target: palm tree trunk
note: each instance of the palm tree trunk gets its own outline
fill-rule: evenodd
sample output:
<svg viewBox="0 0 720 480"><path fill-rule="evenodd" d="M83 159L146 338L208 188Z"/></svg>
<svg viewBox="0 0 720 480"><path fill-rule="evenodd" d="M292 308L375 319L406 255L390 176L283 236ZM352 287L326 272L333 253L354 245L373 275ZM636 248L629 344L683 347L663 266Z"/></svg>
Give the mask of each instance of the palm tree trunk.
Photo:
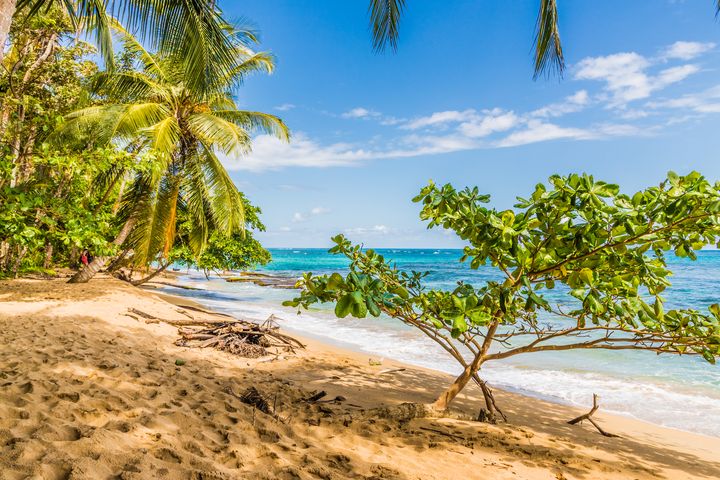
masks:
<svg viewBox="0 0 720 480"><path fill-rule="evenodd" d="M92 262L83 268L72 277L70 279L67 283L86 283L96 275L103 268L110 257L95 257ZM131 217L126 222L112 243L117 246L121 246L125 241L135 224L135 219Z"/></svg>
<svg viewBox="0 0 720 480"><path fill-rule="evenodd" d="M7 41L12 19L16 9L17 0L0 0L0 61L3 61L5 45Z"/></svg>
<svg viewBox="0 0 720 480"><path fill-rule="evenodd" d="M167 269L171 262L168 262L162 265L152 273L141 279L131 282L132 285L137 286L141 285L153 279L153 278Z"/></svg>

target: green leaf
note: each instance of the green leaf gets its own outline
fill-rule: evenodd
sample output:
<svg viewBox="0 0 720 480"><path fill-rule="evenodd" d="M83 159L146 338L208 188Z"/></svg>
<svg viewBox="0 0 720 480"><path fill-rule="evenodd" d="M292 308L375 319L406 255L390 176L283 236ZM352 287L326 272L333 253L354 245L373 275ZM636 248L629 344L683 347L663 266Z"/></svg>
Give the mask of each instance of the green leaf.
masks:
<svg viewBox="0 0 720 480"><path fill-rule="evenodd" d="M337 317L341 318L345 318L351 311L354 302L351 294L346 294L341 297L338 301L335 308L335 313Z"/></svg>

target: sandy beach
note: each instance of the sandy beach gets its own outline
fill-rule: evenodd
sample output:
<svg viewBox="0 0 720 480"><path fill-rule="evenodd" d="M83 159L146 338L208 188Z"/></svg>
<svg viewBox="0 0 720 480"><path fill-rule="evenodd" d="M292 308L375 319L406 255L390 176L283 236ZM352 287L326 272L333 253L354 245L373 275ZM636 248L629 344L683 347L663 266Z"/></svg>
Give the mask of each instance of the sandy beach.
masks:
<svg viewBox="0 0 720 480"><path fill-rule="evenodd" d="M565 422L584 411L498 390L495 397L510 419L506 424L491 425L467 420L429 418L409 419L384 415L382 409L406 402L429 403L448 381L447 375L386 360L373 366L367 356L306 339L307 349L278 360L240 358L210 348L198 349L174 346L178 328L164 322L152 323L127 315L131 307L163 319L186 319L180 307L190 301L140 289L113 279L99 277L87 284L69 285L63 279L0 281L0 479L154 479L435 479L460 478L521 479L720 479L720 439L665 428L600 412L593 418L619 438L604 438L588 424L572 426ZM275 407L276 416L260 412L240 401L237 394L253 386ZM469 388L454 407L471 417L481 404L474 388ZM306 399L320 389L339 401L307 403Z"/></svg>

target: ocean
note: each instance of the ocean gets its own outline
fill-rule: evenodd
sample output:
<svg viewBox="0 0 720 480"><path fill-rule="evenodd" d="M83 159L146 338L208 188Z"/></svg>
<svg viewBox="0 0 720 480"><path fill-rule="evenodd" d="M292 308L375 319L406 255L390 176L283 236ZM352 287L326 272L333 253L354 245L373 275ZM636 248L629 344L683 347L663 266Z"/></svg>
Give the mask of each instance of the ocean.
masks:
<svg viewBox="0 0 720 480"><path fill-rule="evenodd" d="M602 410L632 417L668 427L720 437L720 365L712 365L700 358L691 356L656 355L650 352L626 351L580 350L576 351L544 352L521 355L485 364L481 376L493 386L563 404L590 407L593 393L600 395ZM166 286L166 292L191 298L207 307L248 319L263 321L272 314L280 318L279 323L285 329L368 354L375 358L389 358L454 374L459 372L459 366L438 346L418 331L390 318L342 319L336 318L330 304L297 314L297 309L283 307L280 303L295 296L295 290L262 287L247 283L231 283L217 277L206 278L201 272L188 271L179 276L179 283L201 289L191 290ZM669 257L673 285L665 292L666 308L688 307L706 311L708 305L720 302L720 251L698 251L698 261ZM401 269L431 272L426 280L428 287L452 289L459 280L479 285L488 280L501 278L492 266L471 270L467 264L458 262L462 251L453 249L377 249L387 258L392 258ZM347 262L341 257L328 254L326 249L270 249L274 260L260 271L282 276L297 277L308 270L318 274L346 270ZM548 297L551 302L567 302L568 295L558 292Z"/></svg>

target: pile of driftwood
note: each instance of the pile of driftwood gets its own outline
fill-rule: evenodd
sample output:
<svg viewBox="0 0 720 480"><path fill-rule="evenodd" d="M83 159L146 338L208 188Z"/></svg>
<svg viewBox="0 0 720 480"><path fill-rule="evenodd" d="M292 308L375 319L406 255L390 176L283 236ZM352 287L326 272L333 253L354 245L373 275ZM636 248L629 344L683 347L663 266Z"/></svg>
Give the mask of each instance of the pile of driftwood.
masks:
<svg viewBox="0 0 720 480"><path fill-rule="evenodd" d="M282 334L272 320L272 318L262 324L238 320L209 325L202 325L197 328L179 328L180 338L174 343L179 346L203 348L212 347L240 356L248 358L257 358L272 355L278 355L285 352L294 353L296 348L304 348L303 344L292 337Z"/></svg>
<svg viewBox="0 0 720 480"><path fill-rule="evenodd" d="M177 319L161 319L131 307L126 315L133 318L142 317L148 323L164 322L176 326L181 337L174 343L179 346L201 348L211 347L243 357L250 358L256 358L273 355L277 356L286 353L295 353L295 349L304 348L303 344L296 339L280 332L273 315L261 324L237 319L229 315L209 311L190 306L183 306L177 311L189 318ZM196 314L191 314L185 310L192 310Z"/></svg>

